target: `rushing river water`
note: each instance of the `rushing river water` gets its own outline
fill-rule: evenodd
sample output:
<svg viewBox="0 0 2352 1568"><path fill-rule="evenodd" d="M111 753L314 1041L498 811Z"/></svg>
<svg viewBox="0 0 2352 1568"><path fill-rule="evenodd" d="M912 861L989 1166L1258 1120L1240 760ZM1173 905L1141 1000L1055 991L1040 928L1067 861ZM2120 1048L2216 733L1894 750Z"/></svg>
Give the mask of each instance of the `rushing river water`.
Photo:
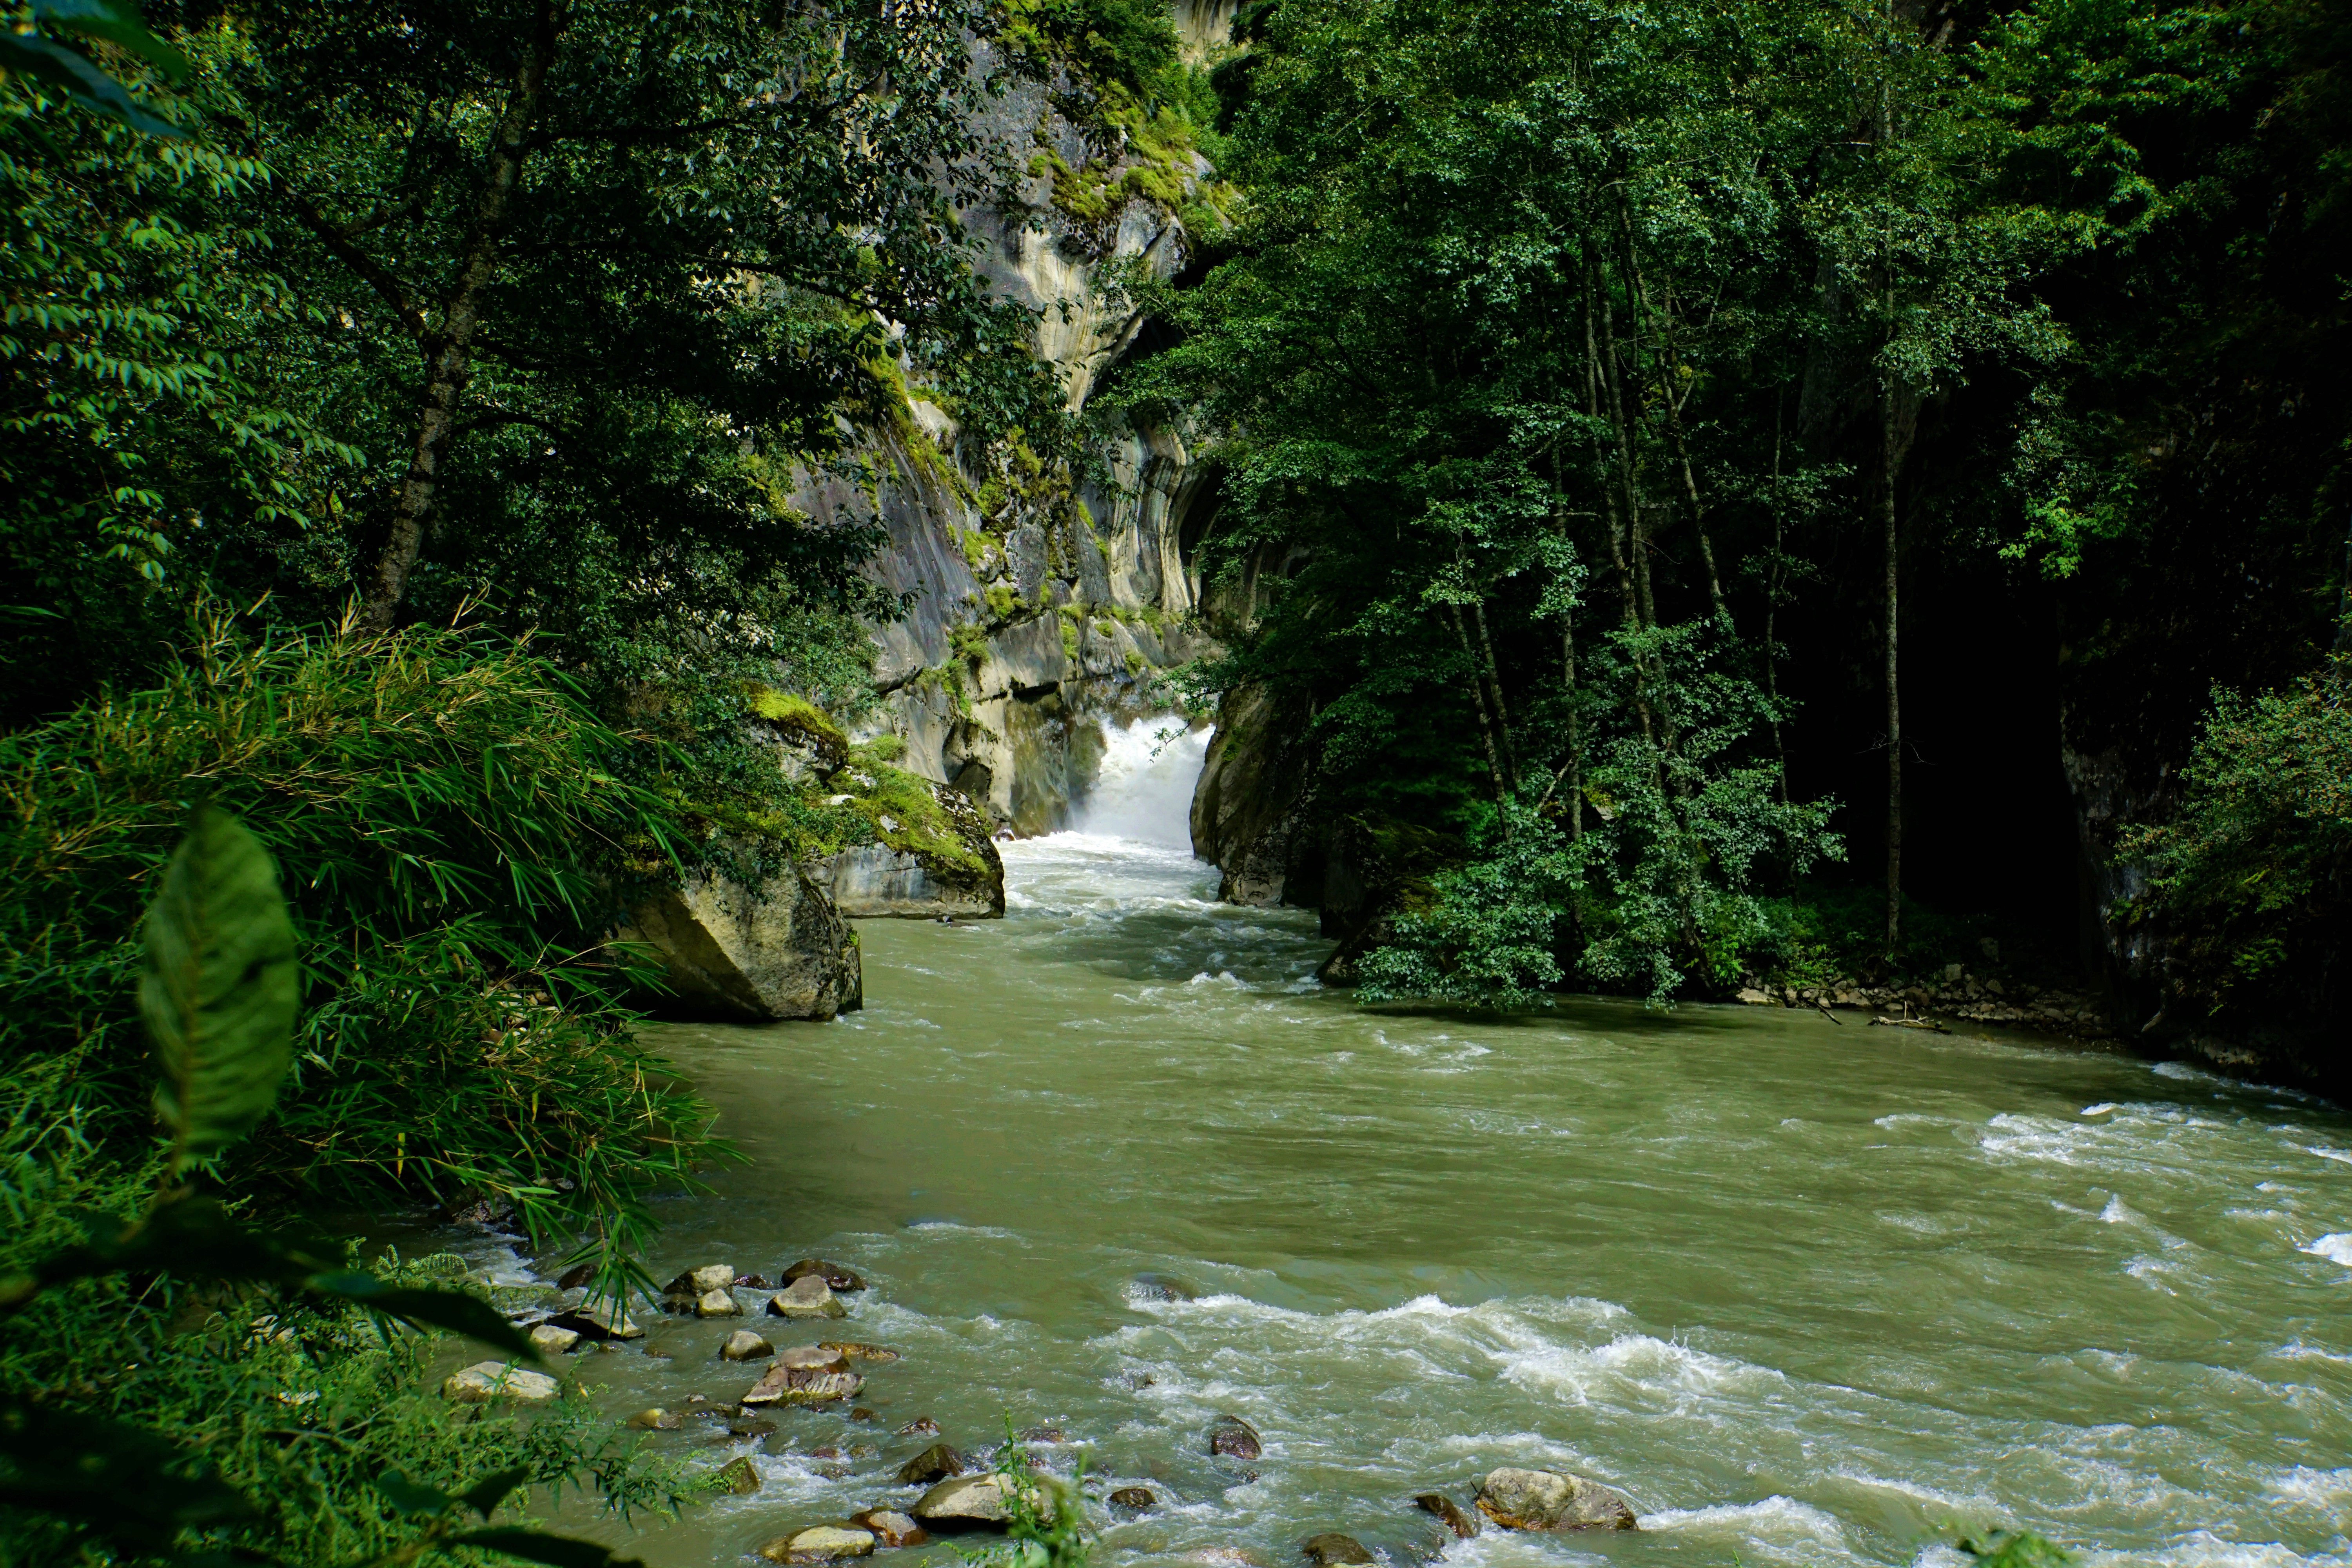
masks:
<svg viewBox="0 0 2352 1568"><path fill-rule="evenodd" d="M1092 831L1007 846L1008 918L979 926L864 922L866 1009L828 1026L663 1026L650 1035L716 1104L751 1163L665 1208L664 1268L719 1260L766 1274L811 1253L852 1266L871 1283L828 1333L754 1319L779 1343L840 1336L886 1343L905 1360L867 1370L871 1424L791 1411L763 1444L688 1432L653 1439L715 1458L751 1453L764 1487L631 1540L656 1564L725 1563L788 1529L912 1495L889 1472L932 1438L892 1435L924 1415L966 1448L1001 1439L1005 1423L1060 1427L1101 1485L1147 1485L1163 1506L1106 1524L1097 1560L1289 1567L1305 1535L1345 1530L1404 1567L1438 1542L1409 1499L1506 1464L1570 1468L1622 1489L1643 1516L1640 1533L1604 1538L1487 1534L1444 1547L1447 1564L1943 1563L1960 1531L2021 1525L2130 1561L2197 1564L2352 1562L2352 1121L2331 1106L2173 1067L1981 1037L1939 1037L1774 1009L1577 1003L1522 1019L1365 1009L1311 979L1326 950L1308 914L1228 909L1181 841L1197 735L1147 766L1141 731L1116 738ZM731 1323L662 1321L651 1339L672 1361L621 1352L576 1363L617 1411L740 1394L755 1375L710 1359ZM1266 1438L1253 1477L1206 1457L1206 1429L1222 1412L1244 1415ZM1181 1284L1192 1300L1154 1300L1146 1277Z"/></svg>

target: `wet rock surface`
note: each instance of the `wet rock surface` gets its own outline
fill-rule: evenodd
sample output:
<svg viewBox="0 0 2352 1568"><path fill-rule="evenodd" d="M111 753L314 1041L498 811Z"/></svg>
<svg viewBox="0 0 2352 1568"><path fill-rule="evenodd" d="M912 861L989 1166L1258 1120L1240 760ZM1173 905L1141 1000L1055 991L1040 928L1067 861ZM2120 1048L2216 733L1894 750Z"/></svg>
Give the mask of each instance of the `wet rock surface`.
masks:
<svg viewBox="0 0 2352 1568"><path fill-rule="evenodd" d="M1255 1460L1263 1456L1263 1444L1258 1433L1249 1423L1238 1416L1222 1414L1209 1434L1209 1450L1212 1455L1244 1460Z"/></svg>
<svg viewBox="0 0 2352 1568"><path fill-rule="evenodd" d="M945 1479L961 1475L973 1467L967 1458L946 1443L933 1445L902 1465L896 1474L899 1485L928 1485Z"/></svg>
<svg viewBox="0 0 2352 1568"><path fill-rule="evenodd" d="M779 1287L788 1287L810 1277L820 1279L831 1290L842 1293L856 1292L866 1289L866 1281L853 1270L835 1262L805 1258L789 1266L778 1277Z"/></svg>
<svg viewBox="0 0 2352 1568"><path fill-rule="evenodd" d="M739 1330L729 1336L719 1352L722 1358L729 1361L740 1362L764 1358L774 1354L773 1346L762 1336L750 1330Z"/></svg>
<svg viewBox="0 0 2352 1568"><path fill-rule="evenodd" d="M1479 1533L1479 1526L1476 1521L1450 1497L1438 1492L1426 1492L1416 1496L1413 1500L1417 1507L1434 1517L1458 1539L1471 1539Z"/></svg>
<svg viewBox="0 0 2352 1568"><path fill-rule="evenodd" d="M747 1456L739 1456L715 1472L714 1484L730 1495L740 1496L753 1494L761 1489L761 1479Z"/></svg>
<svg viewBox="0 0 2352 1568"><path fill-rule="evenodd" d="M852 1516L850 1523L871 1532L879 1546L891 1549L901 1549L928 1543L929 1533L905 1512L879 1509L867 1510Z"/></svg>
<svg viewBox="0 0 2352 1568"><path fill-rule="evenodd" d="M869 1555L875 1548L876 1537L867 1531L832 1525L822 1525L804 1529L772 1540L758 1549L758 1554L772 1562L793 1564L818 1564Z"/></svg>
<svg viewBox="0 0 2352 1568"><path fill-rule="evenodd" d="M824 1020L863 1005L860 955L846 924L827 894L803 874L787 871L757 889L706 869L690 873L680 885L648 894L633 906L620 939L645 944L659 963L670 994L648 998L655 1010L670 1016L732 1022L763 1022L791 1019Z"/></svg>
<svg viewBox="0 0 2352 1568"><path fill-rule="evenodd" d="M1006 1523L1009 1516L1004 1479L992 1474L947 1479L931 1487L910 1510L916 1520L933 1529L966 1529Z"/></svg>
<svg viewBox="0 0 2352 1568"><path fill-rule="evenodd" d="M1112 1506L1136 1510L1150 1509L1156 1505L1156 1497L1150 1489L1139 1487L1129 1487L1116 1489L1109 1494L1108 1500Z"/></svg>
<svg viewBox="0 0 2352 1568"><path fill-rule="evenodd" d="M464 1368L446 1378L441 1386L444 1397L455 1403L476 1404L503 1401L542 1403L557 1399L561 1390L556 1378L509 1363L484 1362Z"/></svg>
<svg viewBox="0 0 2352 1568"><path fill-rule="evenodd" d="M771 1315L790 1319L843 1319L848 1316L847 1308L837 1300L824 1279L815 1275L808 1275L796 1279L769 1300L765 1310Z"/></svg>
<svg viewBox="0 0 2352 1568"><path fill-rule="evenodd" d="M1354 1537L1336 1532L1326 1532L1309 1538L1302 1543L1301 1551L1307 1561L1317 1568L1339 1568L1352 1564L1370 1564L1375 1561L1370 1552Z"/></svg>
<svg viewBox="0 0 2352 1568"><path fill-rule="evenodd" d="M1505 1529L1523 1531L1633 1530L1638 1524L1631 1505L1615 1490L1567 1472L1506 1468L1491 1471L1482 1482L1475 1503L1486 1517Z"/></svg>

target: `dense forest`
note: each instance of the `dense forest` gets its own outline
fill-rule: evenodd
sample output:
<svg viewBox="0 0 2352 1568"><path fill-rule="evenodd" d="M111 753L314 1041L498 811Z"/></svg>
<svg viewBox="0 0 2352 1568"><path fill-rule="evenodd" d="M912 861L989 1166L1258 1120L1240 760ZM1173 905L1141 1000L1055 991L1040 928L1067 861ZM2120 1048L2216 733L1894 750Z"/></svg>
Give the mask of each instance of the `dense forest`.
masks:
<svg viewBox="0 0 2352 1568"><path fill-rule="evenodd" d="M756 889L847 847L957 846L957 817L877 719L873 634L927 608L875 567L891 543L873 510L810 500L887 489L886 446L1003 527L965 538L973 563L1096 527L1108 431L1181 428L1212 488L1182 524L1201 647L1156 689L1262 751L1295 901L1315 902L1346 844L1384 879L1349 955L1362 999L1523 1007L1562 991L1720 999L1750 984L1894 983L1996 952L2098 992L2116 1032L2341 1082L2352 750L2352 401L2334 366L2352 352L2352 16L2329 0L1777 4L1735 0L1252 0L1188 31L1156 0L226 3L29 0L0 42L0 182L7 193L0 400L0 957L12 1003L0 1025L0 1561L418 1562L522 1487L587 1483L620 1509L683 1507L708 1480L624 1448L588 1419L442 1421L417 1325L509 1341L424 1264L291 1236L295 1215L499 1207L619 1304L646 1294L647 1200L732 1157L704 1105L632 1036L658 973L613 930L643 889L719 875ZM1086 397L1036 345L1055 315L1006 296L982 265L981 219L1043 225L1138 324ZM1076 657L1094 605L996 587L951 630L958 648L1040 621ZM1098 239L1139 203L1183 236L1157 269ZM1125 171L1114 185L1047 140L1048 119ZM469 1550L600 1562L488 1529ZM268 1394L299 1365L319 1393L293 1412Z"/></svg>

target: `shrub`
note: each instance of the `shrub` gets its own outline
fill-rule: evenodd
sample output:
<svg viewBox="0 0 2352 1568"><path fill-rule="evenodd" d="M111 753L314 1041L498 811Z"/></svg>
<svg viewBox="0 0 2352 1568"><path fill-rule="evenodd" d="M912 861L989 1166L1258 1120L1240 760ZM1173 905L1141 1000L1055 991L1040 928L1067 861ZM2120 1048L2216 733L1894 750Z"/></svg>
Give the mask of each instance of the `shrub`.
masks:
<svg viewBox="0 0 2352 1568"><path fill-rule="evenodd" d="M635 1045L619 995L635 977L605 942L619 893L636 877L665 873L690 835L681 813L653 790L624 781L625 752L660 750L596 721L557 671L520 646L445 632L275 634L250 641L215 616L162 686L100 700L0 742L0 970L15 1004L0 1020L0 1079L55 1082L80 1134L133 1163L148 1142L143 1052L125 1000L140 908L194 799L207 798L238 814L284 866L301 947L304 1011L295 1075L275 1112L220 1173L267 1194L450 1203L484 1193L511 1200L541 1239L586 1231L623 1251L644 1233L643 1197L721 1152L706 1135L710 1114Z"/></svg>

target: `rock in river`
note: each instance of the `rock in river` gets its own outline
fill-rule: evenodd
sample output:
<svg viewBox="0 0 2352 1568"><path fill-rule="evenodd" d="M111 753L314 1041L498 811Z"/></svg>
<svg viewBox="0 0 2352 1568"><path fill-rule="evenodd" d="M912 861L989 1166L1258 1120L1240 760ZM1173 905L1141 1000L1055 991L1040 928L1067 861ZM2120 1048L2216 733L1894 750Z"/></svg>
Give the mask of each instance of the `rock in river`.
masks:
<svg viewBox="0 0 2352 1568"><path fill-rule="evenodd" d="M780 1353L756 1386L743 1396L741 1403L747 1405L763 1404L820 1404L847 1399L863 1388L863 1377L848 1370L845 1362L816 1346L791 1348Z"/></svg>
<svg viewBox="0 0 2352 1568"><path fill-rule="evenodd" d="M1371 1563L1375 1561L1368 1549L1353 1537L1335 1532L1327 1532L1311 1537L1303 1542L1301 1550L1308 1561L1318 1568L1341 1568L1345 1565Z"/></svg>
<svg viewBox="0 0 2352 1568"><path fill-rule="evenodd" d="M846 1308L835 1299L832 1290L823 1278L810 1274L795 1280L783 1290L772 1297L765 1309L770 1314L788 1318L816 1319L840 1319L848 1316Z"/></svg>
<svg viewBox="0 0 2352 1568"><path fill-rule="evenodd" d="M1413 1500L1417 1507L1437 1518L1458 1538L1469 1539L1480 1532L1478 1523L1451 1498L1442 1493L1430 1492L1417 1495Z"/></svg>
<svg viewBox="0 0 2352 1568"><path fill-rule="evenodd" d="M796 869L779 874L759 889L705 868L689 874L681 887L660 889L634 906L620 938L647 945L660 963L671 994L658 1004L667 1011L727 1021L759 1022L780 1019L828 1019L863 1005L859 952L848 927L824 891Z"/></svg>
<svg viewBox="0 0 2352 1568"><path fill-rule="evenodd" d="M630 1429L645 1430L674 1431L680 1429L684 1424L681 1416L664 1408L653 1407L640 1412L627 1418L624 1425Z"/></svg>
<svg viewBox="0 0 2352 1568"><path fill-rule="evenodd" d="M761 1487L761 1479L747 1456L738 1456L716 1473L713 1484L719 1489L732 1495L748 1495L757 1492Z"/></svg>
<svg viewBox="0 0 2352 1568"><path fill-rule="evenodd" d="M592 1310L583 1310L561 1313L546 1321L550 1325L572 1331L589 1341L643 1339L646 1331L625 1314L618 1303L608 1301L598 1305Z"/></svg>
<svg viewBox="0 0 2352 1568"><path fill-rule="evenodd" d="M555 1399L561 1391L556 1378L509 1363L487 1361L465 1368L450 1375L442 1385L443 1395L453 1402L477 1404L502 1398L525 1403L540 1403Z"/></svg>
<svg viewBox="0 0 2352 1568"><path fill-rule="evenodd" d="M970 1467L966 1458L950 1446L941 1443L933 1445L899 1468L897 1478L899 1485L926 1485L963 1474Z"/></svg>
<svg viewBox="0 0 2352 1568"><path fill-rule="evenodd" d="M853 1342L820 1342L820 1348L835 1352L849 1360L865 1361L881 1363L895 1362L901 1359L900 1352L879 1346Z"/></svg>
<svg viewBox="0 0 2352 1568"><path fill-rule="evenodd" d="M725 1289L715 1289L698 1298L693 1310L698 1317L710 1318L740 1315L742 1309L735 1300L730 1291Z"/></svg>
<svg viewBox="0 0 2352 1568"><path fill-rule="evenodd" d="M1129 1487L1111 1491L1108 1500L1114 1506L1137 1510L1153 1507L1157 1501L1154 1494L1147 1489L1139 1487Z"/></svg>
<svg viewBox="0 0 2352 1568"><path fill-rule="evenodd" d="M572 1350L581 1342L582 1335L576 1331L542 1321L531 1329L530 1337L532 1346L543 1355L561 1354Z"/></svg>
<svg viewBox="0 0 2352 1568"><path fill-rule="evenodd" d="M698 1268L683 1272L664 1288L666 1293L699 1297L710 1291L726 1289L737 1283L737 1277L731 1265L719 1264Z"/></svg>
<svg viewBox="0 0 2352 1568"><path fill-rule="evenodd" d="M773 1562L793 1564L825 1563L870 1554L875 1545L875 1536L866 1531L834 1526L816 1526L770 1541L758 1549L758 1555Z"/></svg>
<svg viewBox="0 0 2352 1568"><path fill-rule="evenodd" d="M907 1548L926 1543L931 1537L909 1515L893 1510L877 1509L853 1515L849 1522L872 1533L880 1546L892 1549Z"/></svg>
<svg viewBox="0 0 2352 1568"><path fill-rule="evenodd" d="M739 1362L763 1358L774 1354L772 1344L756 1332L747 1329L737 1331L729 1337L719 1352L725 1360Z"/></svg>
<svg viewBox="0 0 2352 1568"><path fill-rule="evenodd" d="M941 1481L929 1489L909 1511L922 1523L951 1529L1007 1522L1006 1479L993 1475L958 1477Z"/></svg>
<svg viewBox="0 0 2352 1568"><path fill-rule="evenodd" d="M1210 1451L1212 1455L1223 1456L1244 1460L1255 1460L1263 1455L1262 1440L1253 1426L1239 1416L1226 1414L1220 1415L1210 1435Z"/></svg>
<svg viewBox="0 0 2352 1568"><path fill-rule="evenodd" d="M788 1285L809 1276L820 1277L832 1290L847 1293L862 1290L866 1288L862 1278L844 1266L819 1259L809 1258L797 1261L785 1269L779 1278L780 1284Z"/></svg>
<svg viewBox="0 0 2352 1568"><path fill-rule="evenodd" d="M1496 1524L1510 1530L1555 1531L1638 1528L1631 1504L1612 1489L1573 1474L1507 1468L1487 1474L1475 1499L1480 1510Z"/></svg>

